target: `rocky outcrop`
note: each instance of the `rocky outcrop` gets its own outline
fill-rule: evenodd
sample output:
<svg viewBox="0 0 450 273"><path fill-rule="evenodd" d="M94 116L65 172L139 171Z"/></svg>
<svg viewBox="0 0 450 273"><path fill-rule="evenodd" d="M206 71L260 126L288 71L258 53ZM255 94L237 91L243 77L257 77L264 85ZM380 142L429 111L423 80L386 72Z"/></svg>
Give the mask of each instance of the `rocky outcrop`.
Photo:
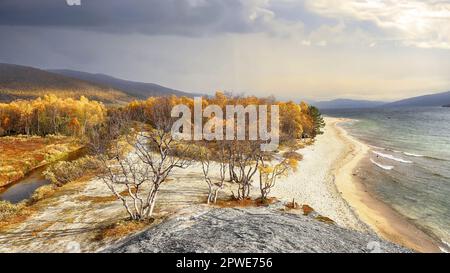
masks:
<svg viewBox="0 0 450 273"><path fill-rule="evenodd" d="M279 211L279 209L261 208L217 208L206 210L194 216L176 217L158 225L105 250L105 252L236 252L258 252L271 253L280 252L285 253L296 252L409 252L409 250L382 240L373 234L366 234L345 229L333 224L321 222L309 216L296 215Z"/></svg>

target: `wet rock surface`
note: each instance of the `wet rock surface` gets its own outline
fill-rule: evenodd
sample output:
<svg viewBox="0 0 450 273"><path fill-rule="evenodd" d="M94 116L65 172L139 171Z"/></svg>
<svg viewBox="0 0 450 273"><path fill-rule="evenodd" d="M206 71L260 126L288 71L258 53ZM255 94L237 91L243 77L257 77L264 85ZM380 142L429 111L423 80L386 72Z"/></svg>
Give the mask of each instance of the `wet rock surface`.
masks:
<svg viewBox="0 0 450 273"><path fill-rule="evenodd" d="M345 229L333 224L320 222L312 217L292 214L269 208L215 208L198 212L195 216L175 217L106 249L105 252L217 252L262 252L266 253L277 252L287 253L292 252L409 252L409 250L385 241L373 234L362 233Z"/></svg>

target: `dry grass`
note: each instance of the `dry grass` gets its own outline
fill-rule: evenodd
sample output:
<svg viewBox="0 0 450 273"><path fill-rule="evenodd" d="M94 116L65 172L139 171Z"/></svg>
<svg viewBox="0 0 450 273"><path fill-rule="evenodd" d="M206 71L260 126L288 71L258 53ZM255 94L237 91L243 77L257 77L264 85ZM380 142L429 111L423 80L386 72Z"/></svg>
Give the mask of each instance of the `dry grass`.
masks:
<svg viewBox="0 0 450 273"><path fill-rule="evenodd" d="M51 136L45 137L29 136L21 136L9 137L0 137L0 150L2 151L0 154L0 187L14 182L22 178L30 171L38 167L67 157L70 152L80 148L80 147L73 138L67 137Z"/></svg>
<svg viewBox="0 0 450 273"><path fill-rule="evenodd" d="M100 161L96 158L92 156L85 156L72 161L61 161L56 163L51 166L43 173L47 179L49 179L54 184L58 186L62 186L68 183L76 180L84 176L89 173L94 173L99 172L101 168Z"/></svg>
<svg viewBox="0 0 450 273"><path fill-rule="evenodd" d="M0 221L2 221L11 217L12 216L16 215L21 211L24 206L23 204L13 204L7 201L0 201Z"/></svg>
<svg viewBox="0 0 450 273"><path fill-rule="evenodd" d="M282 142L280 146L282 150L297 150L301 149L305 147L305 143L300 139L289 139L282 141Z"/></svg>
<svg viewBox="0 0 450 273"><path fill-rule="evenodd" d="M108 195L110 196L81 196L77 198L78 201L87 202L91 202L95 204L106 203L118 200L117 196L113 195ZM125 190L119 193L119 194L124 197L129 196L130 194L128 190ZM134 193L137 191L133 190L131 191Z"/></svg>
<svg viewBox="0 0 450 273"><path fill-rule="evenodd" d="M323 222L329 224L335 224L335 222L331 219L327 217L320 215L319 215L315 217L315 219L321 222Z"/></svg>
<svg viewBox="0 0 450 273"><path fill-rule="evenodd" d="M56 223L54 222L51 221L44 223L41 225L37 227L31 232L32 236L38 236L41 232L46 230L54 224Z"/></svg>
<svg viewBox="0 0 450 273"><path fill-rule="evenodd" d="M65 208L61 211L59 213L57 217L59 219L63 222L67 224L72 224L76 222L79 211L72 207L67 207L69 208Z"/></svg>
<svg viewBox="0 0 450 273"><path fill-rule="evenodd" d="M245 208L246 207L257 207L266 206L274 203L278 201L274 196L263 201L260 199L249 199L251 198L241 200L237 200L232 198L228 200L219 200L213 205L222 208L226 208L241 207Z"/></svg>
<svg viewBox="0 0 450 273"><path fill-rule="evenodd" d="M26 206L24 203L12 204L6 201L0 201L0 231L11 229L20 224L24 221L35 212L35 210Z"/></svg>
<svg viewBox="0 0 450 273"><path fill-rule="evenodd" d="M112 196L81 196L77 198L78 201L85 202L90 202L94 204L106 203L118 200L118 198L114 195L110 195Z"/></svg>
<svg viewBox="0 0 450 273"><path fill-rule="evenodd" d="M34 206L40 209L46 209L46 207L51 206L55 202L61 197L79 193L87 183L97 176L92 172L87 172L86 174L79 178L71 182L60 187L53 185L48 185L49 188L54 190L52 191L48 190L48 194L44 194L41 199L36 200L39 202L34 202L33 198L27 203ZM43 187L39 187L35 192L35 194L38 191ZM48 186L43 186L44 188ZM42 191L45 193L45 190Z"/></svg>
<svg viewBox="0 0 450 273"><path fill-rule="evenodd" d="M0 232L13 229L17 226L21 224L32 215L34 211L32 210L22 210L21 212L17 214L12 216L7 219L0 221Z"/></svg>
<svg viewBox="0 0 450 273"><path fill-rule="evenodd" d="M64 221L63 219L64 223L68 224L72 224L75 223L75 222L77 218L75 217L67 217L69 218L65 218Z"/></svg>
<svg viewBox="0 0 450 273"><path fill-rule="evenodd" d="M93 240L98 241L102 241L106 239L117 239L122 238L133 233L140 231L152 224L155 220L151 219L147 221L138 221L124 220L107 226L100 230Z"/></svg>

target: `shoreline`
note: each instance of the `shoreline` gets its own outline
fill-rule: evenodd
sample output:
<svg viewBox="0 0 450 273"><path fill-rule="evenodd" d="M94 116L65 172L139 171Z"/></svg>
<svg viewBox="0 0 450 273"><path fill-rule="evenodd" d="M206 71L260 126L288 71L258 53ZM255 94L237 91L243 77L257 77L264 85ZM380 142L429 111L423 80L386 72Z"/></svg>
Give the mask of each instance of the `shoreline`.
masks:
<svg viewBox="0 0 450 273"><path fill-rule="evenodd" d="M346 150L333 173L335 180L335 184L342 197L354 211L360 220L366 224L376 233L381 237L392 242L405 246L419 252L442 252L437 244L431 237L408 221L405 217L401 215L385 203L379 200L369 193L363 184L353 175L355 170L359 165L360 161L366 157L370 147L350 136L346 130L339 126L339 123L347 121L349 119L337 118L327 118L327 123L330 123L337 136L346 146Z"/></svg>
<svg viewBox="0 0 450 273"><path fill-rule="evenodd" d="M61 151L54 153L48 153L51 157L48 159L43 159L36 163L36 165L31 164L28 168L23 166L14 166L15 170L18 170L21 174L16 176L9 180L2 180L0 177L0 194L4 193L11 187L15 185L20 183L34 172L39 169L47 167L60 161L64 161L69 160L85 149L85 147L73 141L61 144L68 150ZM37 138L46 139L42 137L30 136L18 135L20 136L7 136L7 138L19 138L30 139ZM37 150L47 154L46 150L49 147L56 144L45 144L46 146L42 148L37 148L33 150L35 151ZM60 145L57 142L56 145Z"/></svg>
<svg viewBox="0 0 450 273"><path fill-rule="evenodd" d="M335 184L333 172L338 168L337 163L340 162L347 149L345 144L339 139L333 126L327 119L326 126L324 129L324 134L317 136L315 143L298 150L297 152L302 154L303 158L298 165L298 171L290 174L286 177L279 179L276 186L271 190L271 195L286 202L292 202L293 198L299 205L307 205L313 208L318 214L331 218L338 225L345 228L367 233L371 229L361 221L352 209L342 197Z"/></svg>

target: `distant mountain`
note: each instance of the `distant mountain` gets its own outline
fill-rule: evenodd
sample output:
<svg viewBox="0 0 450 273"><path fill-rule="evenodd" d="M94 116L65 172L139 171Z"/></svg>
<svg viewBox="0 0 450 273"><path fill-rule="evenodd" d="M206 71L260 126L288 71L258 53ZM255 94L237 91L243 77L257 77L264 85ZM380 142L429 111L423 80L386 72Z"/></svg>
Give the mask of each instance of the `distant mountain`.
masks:
<svg viewBox="0 0 450 273"><path fill-rule="evenodd" d="M385 104L385 102L377 101L360 100L344 99L334 99L336 100L315 102L312 104L320 109L339 109L360 108L368 108L377 107Z"/></svg>
<svg viewBox="0 0 450 273"><path fill-rule="evenodd" d="M450 91L446 92L421 96L415 97L401 100L384 105L382 106L385 107L415 107L436 106L440 106L448 104L450 104Z"/></svg>
<svg viewBox="0 0 450 273"><path fill-rule="evenodd" d="M116 78L107 75L101 74L96 74L77 71L71 70L49 70L50 72L86 81L111 87L112 88L120 90L136 98L145 99L151 96L164 96L171 95L192 97L199 94L189 93L169 88L156 84L152 83L148 83L129 81Z"/></svg>
<svg viewBox="0 0 450 273"><path fill-rule="evenodd" d="M448 105L443 105L443 107L450 107L450 104L446 104Z"/></svg>
<svg viewBox="0 0 450 273"><path fill-rule="evenodd" d="M123 92L107 86L92 83L69 77L30 67L17 65L0 63L0 101L11 101L17 99L32 99L50 93L58 94L62 96L78 98L83 95L89 98L109 103L114 103L122 101L127 101L131 100L130 96Z"/></svg>

